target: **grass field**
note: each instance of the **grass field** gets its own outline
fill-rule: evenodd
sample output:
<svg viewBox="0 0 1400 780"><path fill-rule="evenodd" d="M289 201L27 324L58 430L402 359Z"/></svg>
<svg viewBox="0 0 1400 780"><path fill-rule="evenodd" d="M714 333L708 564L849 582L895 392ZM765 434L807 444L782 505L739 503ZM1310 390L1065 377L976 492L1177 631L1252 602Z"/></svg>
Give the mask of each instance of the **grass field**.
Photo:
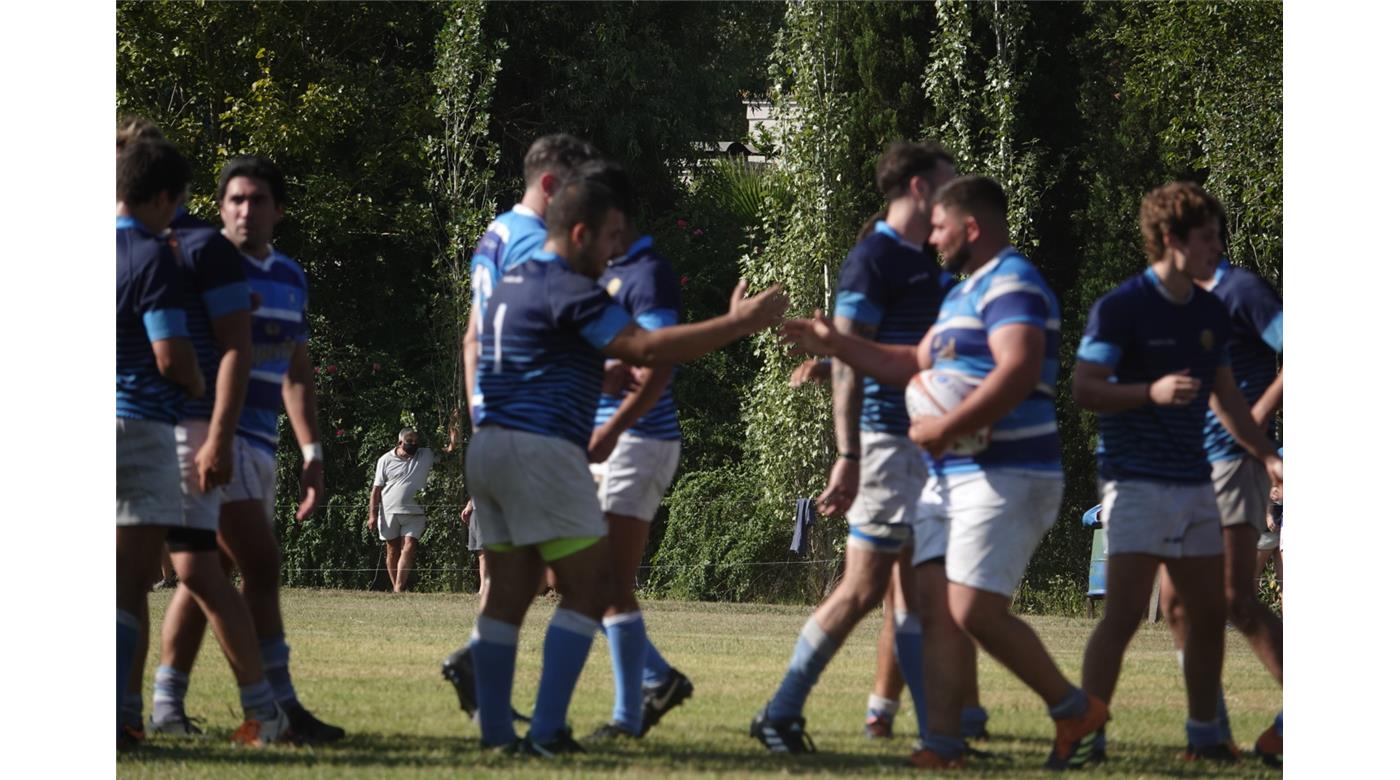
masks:
<svg viewBox="0 0 1400 780"><path fill-rule="evenodd" d="M913 716L906 697L893 741L869 741L860 736L865 703L873 675L876 620L867 618L828 669L807 705L808 727L821 753L799 758L767 755L747 734L748 722L777 685L808 607L657 602L645 604L649 629L659 649L694 681L697 693L641 741L598 748L583 756L552 762L482 754L476 747L476 727L468 722L439 673L439 661L466 639L474 613L475 597L463 594L406 594L295 590L283 594L294 676L301 699L311 710L351 732L341 744L314 748L236 749L225 741L240 720L232 677L210 636L192 677L187 710L206 719L209 735L199 741L157 737L136 753L118 757L119 778L311 778L542 777L663 776L914 775L905 764L913 738ZM1160 626L1145 626L1131 648L1113 708L1108 764L1087 774L1113 777L1276 776L1253 761L1226 768L1185 765L1177 758L1184 741L1185 693L1167 631ZM984 657L980 666L983 704L991 712L992 760L973 763L964 776L1039 777L1053 729L1040 702L996 663ZM1229 634L1225 678L1237 740L1248 746L1280 707L1281 693L1237 634ZM606 642L598 638L569 712L577 736L586 735L609 717L612 691ZM1072 618L1031 618L1031 623L1074 680L1092 621ZM524 626L514 700L523 711L531 708L540 659L540 641L553 604L541 600ZM152 623L158 624L169 595L152 594ZM155 660L148 658L147 707Z"/></svg>

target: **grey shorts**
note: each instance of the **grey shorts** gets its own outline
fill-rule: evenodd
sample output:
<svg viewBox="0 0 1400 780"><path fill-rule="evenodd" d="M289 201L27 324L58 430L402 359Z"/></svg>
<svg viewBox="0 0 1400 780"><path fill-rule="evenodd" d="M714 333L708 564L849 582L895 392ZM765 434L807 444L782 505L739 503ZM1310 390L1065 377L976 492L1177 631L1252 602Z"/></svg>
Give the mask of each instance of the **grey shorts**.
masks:
<svg viewBox="0 0 1400 780"><path fill-rule="evenodd" d="M1100 486L1103 506L1100 516L1106 530L1107 553L1111 555L1133 553L1150 555L1166 559L1223 555L1223 543L1219 513L1212 484L1172 483L1147 480L1103 481Z"/></svg>
<svg viewBox="0 0 1400 780"><path fill-rule="evenodd" d="M1271 483L1265 466L1256 458L1245 456L1241 458L1212 462L1212 479L1221 517L1221 526L1250 525L1261 535L1267 533L1267 520L1271 504L1269 497Z"/></svg>
<svg viewBox="0 0 1400 780"><path fill-rule="evenodd" d="M624 432L608 459L604 463L592 464L590 469L598 487L598 497L604 512L650 521L654 518L677 470L680 453L680 441L644 438Z"/></svg>
<svg viewBox="0 0 1400 780"><path fill-rule="evenodd" d="M487 425L474 434L467 456L467 476L474 501L479 543L484 547L499 544L529 546L559 539L606 537L607 529L585 453L582 447L566 439Z"/></svg>
<svg viewBox="0 0 1400 780"><path fill-rule="evenodd" d="M380 539L384 541L388 541L404 537L420 539L426 528L427 517L422 514L387 514L381 513L378 528Z"/></svg>
<svg viewBox="0 0 1400 780"><path fill-rule="evenodd" d="M905 435L861 431L860 489L847 514L851 532L848 545L884 552L897 552L913 541L915 519L920 495L928 476L927 468L916 445Z"/></svg>
<svg viewBox="0 0 1400 780"><path fill-rule="evenodd" d="M118 417L116 421L116 460L117 526L163 526L178 527L183 526L181 482L173 424Z"/></svg>

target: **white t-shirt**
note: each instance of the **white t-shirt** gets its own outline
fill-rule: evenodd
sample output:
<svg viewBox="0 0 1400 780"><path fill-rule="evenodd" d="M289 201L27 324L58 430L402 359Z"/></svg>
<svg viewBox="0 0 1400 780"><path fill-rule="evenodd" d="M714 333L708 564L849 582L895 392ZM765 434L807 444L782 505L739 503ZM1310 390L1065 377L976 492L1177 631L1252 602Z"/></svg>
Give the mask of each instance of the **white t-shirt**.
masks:
<svg viewBox="0 0 1400 780"><path fill-rule="evenodd" d="M433 452L427 448L421 448L411 457L398 457L396 448L384 454L377 462L373 486L382 487L381 505L385 516L390 517L397 514L425 514L424 510L416 501L416 494L425 486L429 471L434 462Z"/></svg>

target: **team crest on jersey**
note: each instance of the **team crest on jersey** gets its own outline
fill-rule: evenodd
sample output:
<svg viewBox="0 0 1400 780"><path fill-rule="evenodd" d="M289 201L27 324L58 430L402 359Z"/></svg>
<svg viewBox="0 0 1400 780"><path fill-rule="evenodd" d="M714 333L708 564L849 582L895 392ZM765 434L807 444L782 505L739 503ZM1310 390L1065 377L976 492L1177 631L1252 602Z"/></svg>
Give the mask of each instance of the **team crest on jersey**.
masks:
<svg viewBox="0 0 1400 780"><path fill-rule="evenodd" d="M951 360L956 358L956 351L955 338L950 338L945 341L939 338L935 344L935 351L936 359L943 360Z"/></svg>
<svg viewBox="0 0 1400 780"><path fill-rule="evenodd" d="M607 284L606 289L609 295L615 297L622 286L622 282L621 278L614 278Z"/></svg>
<svg viewBox="0 0 1400 780"><path fill-rule="evenodd" d="M1214 334L1211 329L1204 329L1200 335L1200 341L1202 348L1208 351L1213 349L1216 342Z"/></svg>

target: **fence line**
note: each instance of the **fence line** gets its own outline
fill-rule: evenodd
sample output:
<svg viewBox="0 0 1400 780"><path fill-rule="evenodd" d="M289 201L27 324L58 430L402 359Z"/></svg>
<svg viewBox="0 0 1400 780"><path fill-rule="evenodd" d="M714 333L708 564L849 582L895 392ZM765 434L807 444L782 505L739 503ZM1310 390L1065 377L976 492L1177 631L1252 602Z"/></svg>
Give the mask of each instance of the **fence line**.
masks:
<svg viewBox="0 0 1400 780"><path fill-rule="evenodd" d="M740 568L770 566L817 565L825 565L839 562L843 560L839 558L816 560L770 561L748 562L723 562L719 563L701 562L686 564L641 565L639 571L710 568ZM374 568L300 568L290 567L285 571L300 572L376 572L382 570L382 565ZM475 567L415 567L416 572L444 572L465 573L476 572Z"/></svg>

